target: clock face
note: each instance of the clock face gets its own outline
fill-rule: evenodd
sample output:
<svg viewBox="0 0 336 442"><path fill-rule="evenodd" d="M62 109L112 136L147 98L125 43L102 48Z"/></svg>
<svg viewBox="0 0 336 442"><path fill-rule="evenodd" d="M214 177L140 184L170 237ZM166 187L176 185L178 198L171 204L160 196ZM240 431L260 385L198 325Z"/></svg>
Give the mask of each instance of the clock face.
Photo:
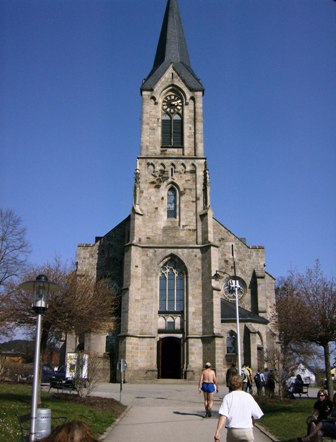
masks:
<svg viewBox="0 0 336 442"><path fill-rule="evenodd" d="M241 283L240 283L239 279L234 279L232 278L227 280L224 284L223 288L224 296L225 298L231 301L235 301L236 297L236 289L237 291L238 299L240 299L244 296L245 292L245 290Z"/></svg>
<svg viewBox="0 0 336 442"><path fill-rule="evenodd" d="M164 98L162 108L165 112L172 114L179 112L182 110L182 99L174 94L169 94Z"/></svg>

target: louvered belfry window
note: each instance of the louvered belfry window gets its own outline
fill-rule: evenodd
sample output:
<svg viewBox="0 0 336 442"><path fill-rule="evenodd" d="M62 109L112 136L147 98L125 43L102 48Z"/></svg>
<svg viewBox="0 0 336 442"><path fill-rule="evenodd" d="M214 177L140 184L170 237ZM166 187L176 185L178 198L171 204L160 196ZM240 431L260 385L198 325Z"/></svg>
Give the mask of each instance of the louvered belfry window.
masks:
<svg viewBox="0 0 336 442"><path fill-rule="evenodd" d="M170 146L171 144L171 132L172 124L170 115L166 114L164 114L162 118L162 145L165 146Z"/></svg>
<svg viewBox="0 0 336 442"><path fill-rule="evenodd" d="M182 131L182 119L180 115L179 114L175 114L172 120L172 145L175 146L182 146L183 144Z"/></svg>
<svg viewBox="0 0 336 442"><path fill-rule="evenodd" d="M162 118L162 145L164 146L179 147L183 146L183 137L182 122L182 118L178 113L172 116L165 113Z"/></svg>

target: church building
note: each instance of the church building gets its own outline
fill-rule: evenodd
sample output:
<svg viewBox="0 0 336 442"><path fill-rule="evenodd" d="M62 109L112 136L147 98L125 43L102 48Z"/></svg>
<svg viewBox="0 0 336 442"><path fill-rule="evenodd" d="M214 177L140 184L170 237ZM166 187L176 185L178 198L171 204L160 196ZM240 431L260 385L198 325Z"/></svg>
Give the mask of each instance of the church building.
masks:
<svg viewBox="0 0 336 442"><path fill-rule="evenodd" d="M141 86L142 114L140 152L136 162L133 201L129 216L92 244L80 244L77 251L77 273L99 279L104 278L109 280L115 294L121 297L120 317L114 318L112 327L107 334L92 333L83 337L84 352L98 355L104 362L104 380L115 380L117 361L123 359L127 361L126 377L128 382L168 378L192 380L197 379L205 362L210 361L217 374L219 381L223 382L227 368L234 362L238 363L238 349L240 348L241 362L250 365L253 370L267 366L267 356L277 345L277 330L271 318L275 301L274 278L265 271L265 252L263 246L251 246L233 233L214 217L211 205L209 172L203 144L203 105L204 87L191 66L177 0L168 0L153 66ZM236 298L238 299L239 329L237 334Z"/></svg>

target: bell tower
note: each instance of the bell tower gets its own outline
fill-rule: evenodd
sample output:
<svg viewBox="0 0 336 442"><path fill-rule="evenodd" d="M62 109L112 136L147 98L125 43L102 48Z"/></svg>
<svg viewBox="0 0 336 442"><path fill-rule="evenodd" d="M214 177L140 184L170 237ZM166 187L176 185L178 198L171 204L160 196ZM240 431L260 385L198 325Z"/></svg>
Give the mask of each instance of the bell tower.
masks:
<svg viewBox="0 0 336 442"><path fill-rule="evenodd" d="M214 336L215 328L220 329L220 314L203 315L205 293L202 281L202 268L211 266L213 219L210 203L209 178L203 143L203 99L204 89L191 66L180 16L177 0L168 0L158 44L153 67L141 86L142 106L141 146L135 173L133 208L130 223L130 241L126 247L124 271L124 290L121 327L121 353L128 362L133 359L138 371L135 376L139 378L141 368L136 360L142 359L147 374L153 372L153 377L188 377L189 371L198 372L201 367L199 357L202 353L202 335ZM181 361L175 368L167 369L167 362L172 359ZM208 279L206 291L211 290ZM216 354L214 342L212 352ZM140 347L143 353L140 358ZM130 373L132 361L128 369Z"/></svg>
<svg viewBox="0 0 336 442"><path fill-rule="evenodd" d="M204 89L200 81L192 70L181 21L177 0L168 0L153 67L141 86L142 106L142 122L140 156L138 157L134 192L134 235L132 239L136 241L141 237L141 242L160 243L168 241L164 232L174 233L171 237L171 242L200 244L209 239L204 237L199 219L199 214L210 207L208 172L204 155L203 132L203 99Z"/></svg>
<svg viewBox="0 0 336 442"><path fill-rule="evenodd" d="M141 86L141 91L143 103L143 112L141 146L141 156L154 154L162 156L169 156L202 157L204 153L203 140L203 105L202 100L204 89L200 81L192 70L179 12L176 0L168 0L153 67L151 71Z"/></svg>

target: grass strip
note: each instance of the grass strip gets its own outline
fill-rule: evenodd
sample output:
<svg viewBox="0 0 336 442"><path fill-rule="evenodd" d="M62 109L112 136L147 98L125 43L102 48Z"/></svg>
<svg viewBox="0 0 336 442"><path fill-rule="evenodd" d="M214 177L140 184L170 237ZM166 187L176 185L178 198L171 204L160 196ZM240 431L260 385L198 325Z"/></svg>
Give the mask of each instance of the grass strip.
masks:
<svg viewBox="0 0 336 442"><path fill-rule="evenodd" d="M296 442L298 437L306 435L307 430L306 421L307 417L312 414L313 406L316 399L303 398L292 400L285 399L281 401L278 399L270 399L268 400L263 398L257 400L264 413L264 415L258 423L270 433L275 436L277 440L284 442Z"/></svg>
<svg viewBox="0 0 336 442"><path fill-rule="evenodd" d="M65 416L69 420L80 420L86 422L89 426L95 437L101 436L123 411L126 407L113 399L89 397L85 398L79 398L79 396L74 394L54 394L42 391L41 398L42 403L39 408L50 408L52 417L61 416ZM31 409L31 405L32 389L31 385L19 384L5 384L0 384L0 428L1 440L8 442L17 442L21 437L17 416L30 413Z"/></svg>

